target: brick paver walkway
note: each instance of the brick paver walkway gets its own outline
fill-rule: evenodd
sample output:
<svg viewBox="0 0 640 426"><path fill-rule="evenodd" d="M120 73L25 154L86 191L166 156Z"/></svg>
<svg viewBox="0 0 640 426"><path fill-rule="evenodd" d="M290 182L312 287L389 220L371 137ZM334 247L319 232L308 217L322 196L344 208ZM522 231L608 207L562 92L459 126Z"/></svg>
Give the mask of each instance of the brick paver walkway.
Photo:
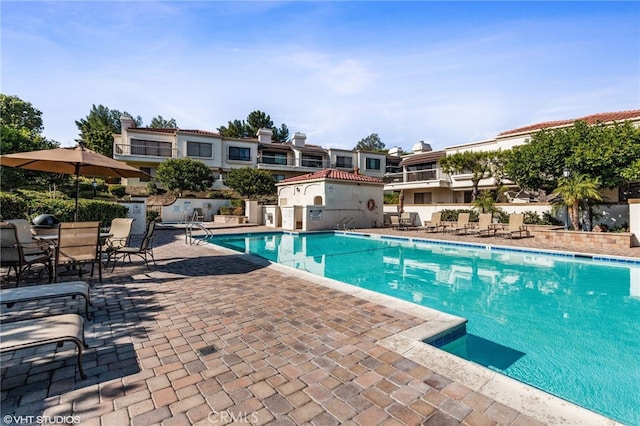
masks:
<svg viewBox="0 0 640 426"><path fill-rule="evenodd" d="M28 424L28 416L48 416L85 425L218 424L249 422L254 424L373 425L415 424L436 425L533 425L542 423L375 343L381 339L412 328L425 320L307 281L294 275L248 261L241 255L228 255L204 245L185 245L183 231L162 229L157 232L155 254L159 264L148 271L140 261L105 273L103 284L92 278L93 320L86 323L87 350L83 359L88 379L81 380L76 370L75 345L67 344L56 350L50 346L1 354L1 408L4 424ZM29 316L82 311L78 301L60 299L55 301L22 303L10 308L2 307L2 321L10 321Z"/></svg>

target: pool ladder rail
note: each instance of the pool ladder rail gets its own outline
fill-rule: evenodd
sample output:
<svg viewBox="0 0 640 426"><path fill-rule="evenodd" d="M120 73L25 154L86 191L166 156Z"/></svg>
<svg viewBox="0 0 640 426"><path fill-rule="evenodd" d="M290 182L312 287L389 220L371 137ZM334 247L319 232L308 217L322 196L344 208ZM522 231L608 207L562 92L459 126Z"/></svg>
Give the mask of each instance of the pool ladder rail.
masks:
<svg viewBox="0 0 640 426"><path fill-rule="evenodd" d="M353 218L349 218L345 217L338 222L337 227L338 230L355 230L355 222Z"/></svg>
<svg viewBox="0 0 640 426"><path fill-rule="evenodd" d="M195 243L197 245L209 238L213 237L213 233L208 229L200 222L191 221L186 224L185 229L185 244L192 245ZM200 238L193 238L193 233L194 229L200 231L204 231L204 235Z"/></svg>

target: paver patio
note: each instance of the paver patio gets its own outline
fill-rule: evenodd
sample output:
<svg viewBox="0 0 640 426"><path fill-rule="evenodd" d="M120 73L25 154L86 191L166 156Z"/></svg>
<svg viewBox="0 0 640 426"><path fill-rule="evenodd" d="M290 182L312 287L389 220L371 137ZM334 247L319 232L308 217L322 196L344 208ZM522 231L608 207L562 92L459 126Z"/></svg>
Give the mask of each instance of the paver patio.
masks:
<svg viewBox="0 0 640 426"><path fill-rule="evenodd" d="M409 424L442 425L534 425L543 423L429 368L429 361L420 364L378 343L420 325L425 319L307 280L293 273L204 245L186 245L182 229L159 229L154 250L158 265L148 271L139 260L104 274L103 284L91 278L93 321L86 323L86 338L90 348L84 354L84 365L88 378L81 381L76 368L75 347L66 344L60 348L45 347L1 354L1 408L4 424L28 424L26 416L48 416L85 425L218 424L245 422L256 424L339 424L380 425ZM1 308L3 322L30 316L81 311L80 300L58 299L46 302L29 302ZM640 257L640 249L634 248L621 255ZM535 244L533 238L519 244Z"/></svg>

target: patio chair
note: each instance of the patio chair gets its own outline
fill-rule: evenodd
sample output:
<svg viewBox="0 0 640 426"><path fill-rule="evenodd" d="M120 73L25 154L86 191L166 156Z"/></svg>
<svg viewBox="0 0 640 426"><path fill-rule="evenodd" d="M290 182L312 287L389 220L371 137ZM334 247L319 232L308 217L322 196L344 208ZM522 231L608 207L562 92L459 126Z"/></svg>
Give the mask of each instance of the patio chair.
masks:
<svg viewBox="0 0 640 426"><path fill-rule="evenodd" d="M508 227L504 229L500 229L495 232L495 237L516 238L521 238L531 236L527 228L523 223L524 219L524 214L509 214L509 220Z"/></svg>
<svg viewBox="0 0 640 426"><path fill-rule="evenodd" d="M441 221L442 212L433 212L431 216L431 220L424 223L426 232L440 232L444 231L445 225Z"/></svg>
<svg viewBox="0 0 640 426"><path fill-rule="evenodd" d="M88 283L81 281L73 281L75 282L35 285L17 288L0 289L0 304L3 304L10 308L16 303L65 297L71 297L74 299L78 296L85 298L85 315L88 321L91 319L88 308L91 304Z"/></svg>
<svg viewBox="0 0 640 426"><path fill-rule="evenodd" d="M479 215L478 227L474 228L468 228L465 233L476 235L479 237L486 236L492 236L495 232L495 228L492 223L492 213L483 213Z"/></svg>
<svg viewBox="0 0 640 426"><path fill-rule="evenodd" d="M413 223L412 217L410 212L405 212L400 214L400 223L406 228L413 228L417 226Z"/></svg>
<svg viewBox="0 0 640 426"><path fill-rule="evenodd" d="M201 208L193 208L192 220L190 221L195 222L200 222L204 221L204 216Z"/></svg>
<svg viewBox="0 0 640 426"><path fill-rule="evenodd" d="M77 347L77 364L79 373L82 379L87 378L82 365L83 349L87 348L84 336L84 321L82 317L76 314L58 315L5 323L0 328L0 353L41 346L56 343L56 347L62 346L67 341L74 343ZM43 355L42 351L38 351L42 357L52 359Z"/></svg>
<svg viewBox="0 0 640 426"><path fill-rule="evenodd" d="M68 266L77 267L78 271L78 276L82 277L83 272L82 265L91 264L91 271L90 276L93 277L95 264L98 264L99 276L99 281L102 282L102 264L100 252L101 247L99 241L100 222L64 222L59 225L55 259L55 280L57 281L60 266Z"/></svg>
<svg viewBox="0 0 640 426"><path fill-rule="evenodd" d="M52 265L50 253L43 251L28 253L23 248L19 241L18 232L14 223L2 222L0 226L0 266L9 268L7 273L10 273L12 269L15 270L17 285L19 285L21 278L33 265L42 264L47 271L50 283L52 279Z"/></svg>
<svg viewBox="0 0 640 426"><path fill-rule="evenodd" d="M31 231L31 224L25 219L13 219L5 221L14 224L15 228L16 228L18 241L26 255L32 255L37 254L50 253L50 249L49 244L34 240L34 235Z"/></svg>
<svg viewBox="0 0 640 426"><path fill-rule="evenodd" d="M114 252L119 248L127 246L129 245L132 228L133 218L114 218L111 223L109 233L112 235L106 239L100 250L107 255L106 266L108 267L109 262Z"/></svg>
<svg viewBox="0 0 640 426"><path fill-rule="evenodd" d="M404 229L404 225L400 220L399 216L393 215L394 216L390 216L390 220L391 228L394 229L402 230Z"/></svg>
<svg viewBox="0 0 640 426"><path fill-rule="evenodd" d="M445 227L444 232L457 233L464 231L466 232L466 229L470 227L469 223L470 213L459 213L458 218L456 224Z"/></svg>
<svg viewBox="0 0 640 426"><path fill-rule="evenodd" d="M125 257L128 257L130 263L131 261L131 255L135 255L144 259L147 269L151 269L149 267L147 255L151 256L152 262L156 265L153 253L153 241L156 222L154 221L148 221L146 231L139 247L134 247L128 246L122 247L114 251L114 257L112 271L114 270L119 259L122 259L123 265Z"/></svg>

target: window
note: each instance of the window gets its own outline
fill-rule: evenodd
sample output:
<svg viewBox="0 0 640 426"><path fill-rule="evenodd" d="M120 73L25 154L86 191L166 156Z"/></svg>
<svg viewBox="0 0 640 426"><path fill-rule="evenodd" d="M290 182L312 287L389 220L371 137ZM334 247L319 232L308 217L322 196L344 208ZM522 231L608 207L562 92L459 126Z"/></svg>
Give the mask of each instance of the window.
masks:
<svg viewBox="0 0 640 426"><path fill-rule="evenodd" d="M229 147L229 154L228 159L230 160L247 161L251 161L251 152L250 148L233 147Z"/></svg>
<svg viewBox="0 0 640 426"><path fill-rule="evenodd" d="M155 156L166 157L172 157L172 146L171 142L167 142L149 141L144 140L132 139L131 142L131 154L134 155Z"/></svg>
<svg viewBox="0 0 640 426"><path fill-rule="evenodd" d="M187 157L201 157L212 158L212 146L210 143L192 142L187 141Z"/></svg>
<svg viewBox="0 0 640 426"><path fill-rule="evenodd" d="M366 169L369 170L381 170L380 159L376 158L366 158Z"/></svg>
<svg viewBox="0 0 640 426"><path fill-rule="evenodd" d="M261 162L267 164L283 165L287 165L287 154L280 152L272 152L264 151L261 158Z"/></svg>
<svg viewBox="0 0 640 426"><path fill-rule="evenodd" d="M414 196L414 204L431 204L432 202L432 193L430 192L427 192L423 193L415 193Z"/></svg>
<svg viewBox="0 0 640 426"><path fill-rule="evenodd" d="M336 167L339 168L349 168L349 169L353 168L353 161L352 157L342 156L337 156L336 159Z"/></svg>
<svg viewBox="0 0 640 426"><path fill-rule="evenodd" d="M154 176L152 174L151 168L147 167L140 167L140 170L150 176ZM145 176L141 177L140 176L140 181L143 182L147 182L151 181L151 177Z"/></svg>
<svg viewBox="0 0 640 426"><path fill-rule="evenodd" d="M322 196L315 196L314 199L314 205L323 205L323 200Z"/></svg>
<svg viewBox="0 0 640 426"><path fill-rule="evenodd" d="M319 156L303 155L302 158L302 166L309 167L314 167L321 168L323 164L323 157Z"/></svg>
<svg viewBox="0 0 640 426"><path fill-rule="evenodd" d="M285 179L285 175L281 174L274 174L272 176L276 182L279 182Z"/></svg>

